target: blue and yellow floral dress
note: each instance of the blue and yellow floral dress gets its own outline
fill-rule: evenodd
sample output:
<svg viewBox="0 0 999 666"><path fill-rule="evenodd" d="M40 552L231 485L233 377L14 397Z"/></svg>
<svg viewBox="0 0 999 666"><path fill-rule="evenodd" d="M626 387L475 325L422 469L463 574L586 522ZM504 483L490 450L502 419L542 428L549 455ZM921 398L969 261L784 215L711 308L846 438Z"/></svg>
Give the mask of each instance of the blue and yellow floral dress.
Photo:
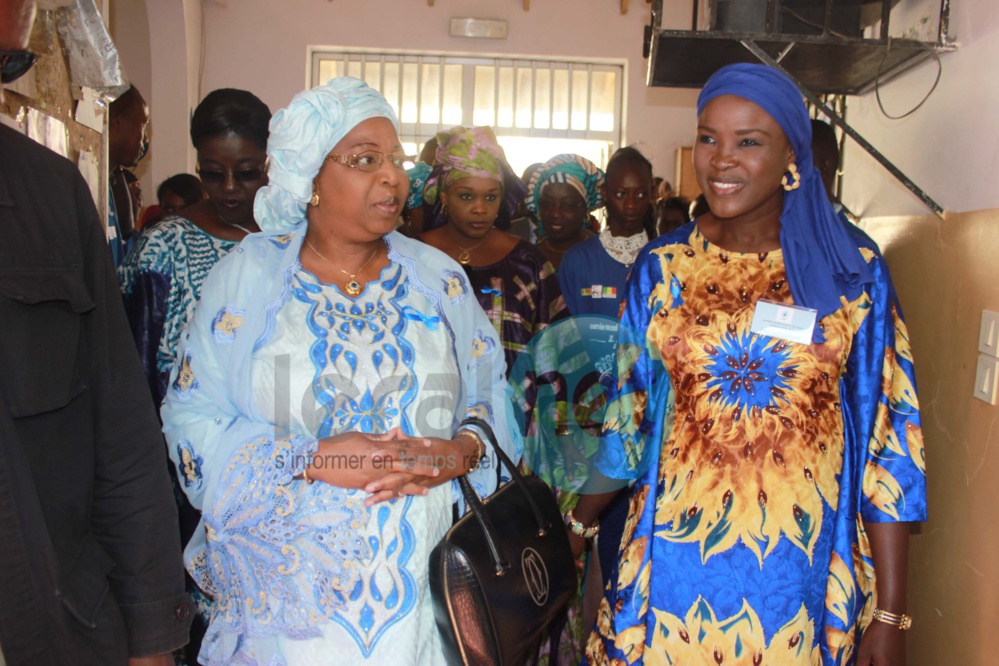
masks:
<svg viewBox="0 0 999 666"><path fill-rule="evenodd" d="M617 392L609 408L599 466L609 475L637 475L615 576L608 587L586 650L590 664L846 665L854 663L856 646L875 605L875 573L864 523L925 520L925 462L908 335L886 265L875 245L858 231L854 236L875 277L858 298L818 322L824 342L804 345L749 332L758 300L792 303L781 251L739 255L710 244L692 223L652 242L638 258L626 291Z"/></svg>

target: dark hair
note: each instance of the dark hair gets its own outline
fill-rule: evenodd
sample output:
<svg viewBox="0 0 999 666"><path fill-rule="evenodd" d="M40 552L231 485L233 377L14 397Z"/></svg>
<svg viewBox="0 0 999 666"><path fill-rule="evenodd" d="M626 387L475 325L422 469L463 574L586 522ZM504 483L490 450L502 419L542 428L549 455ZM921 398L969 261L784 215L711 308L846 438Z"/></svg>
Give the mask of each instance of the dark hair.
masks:
<svg viewBox="0 0 999 666"><path fill-rule="evenodd" d="M119 117L129 112L134 108L145 103L141 94L135 86L131 85L128 89L111 102L109 108L109 117Z"/></svg>
<svg viewBox="0 0 999 666"><path fill-rule="evenodd" d="M682 211L688 223L690 220L690 201L683 197L677 196L666 198L659 205L664 209L674 209Z"/></svg>
<svg viewBox="0 0 999 666"><path fill-rule="evenodd" d="M170 177L163 181L157 189L157 200L161 201L164 197L166 193L171 192L181 197L184 202L185 208L195 204L205 198L202 184L199 178L193 175L185 173L181 173Z"/></svg>
<svg viewBox="0 0 999 666"><path fill-rule="evenodd" d="M653 177L653 167L650 161L636 148L629 146L617 149L608 161L605 174L609 174L613 168L625 165L633 165L647 170L651 180ZM643 221L643 227L650 239L656 238L657 234L654 206L650 191L649 207Z"/></svg>
<svg viewBox="0 0 999 666"><path fill-rule="evenodd" d="M821 120L812 118L811 122L812 130L812 141L811 143L813 154L819 150L827 151L827 154L837 159L839 155L839 146L835 132L832 126Z"/></svg>
<svg viewBox="0 0 999 666"><path fill-rule="evenodd" d="M690 218L695 219L710 212L710 208L707 202L705 195L702 193L695 199L690 208Z"/></svg>
<svg viewBox="0 0 999 666"><path fill-rule="evenodd" d="M198 106L192 115L190 132L193 145L197 149L203 141L223 135L234 134L251 141L262 150L266 150L269 133L268 127L271 117L270 109L257 97L248 91L228 88L213 91L206 96Z"/></svg>
<svg viewBox="0 0 999 666"><path fill-rule="evenodd" d="M653 176L653 166L649 160L637 149L630 146L618 149L609 159L605 173L609 173L613 167L623 164L630 164L642 167L648 170L651 179Z"/></svg>

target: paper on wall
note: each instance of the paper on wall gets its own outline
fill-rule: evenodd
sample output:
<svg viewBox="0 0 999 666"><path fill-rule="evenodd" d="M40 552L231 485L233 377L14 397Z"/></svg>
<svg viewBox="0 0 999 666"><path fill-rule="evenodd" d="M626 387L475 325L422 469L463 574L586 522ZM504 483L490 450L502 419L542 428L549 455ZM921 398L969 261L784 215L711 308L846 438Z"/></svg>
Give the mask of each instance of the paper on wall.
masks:
<svg viewBox="0 0 999 666"><path fill-rule="evenodd" d="M66 126L62 121L32 108L28 109L26 121L27 127L27 135L34 140L60 155L66 157L68 143Z"/></svg>
<svg viewBox="0 0 999 666"><path fill-rule="evenodd" d="M96 156L89 151L81 151L78 162L78 168L87 184L96 207L99 201L100 181L100 174Z"/></svg>

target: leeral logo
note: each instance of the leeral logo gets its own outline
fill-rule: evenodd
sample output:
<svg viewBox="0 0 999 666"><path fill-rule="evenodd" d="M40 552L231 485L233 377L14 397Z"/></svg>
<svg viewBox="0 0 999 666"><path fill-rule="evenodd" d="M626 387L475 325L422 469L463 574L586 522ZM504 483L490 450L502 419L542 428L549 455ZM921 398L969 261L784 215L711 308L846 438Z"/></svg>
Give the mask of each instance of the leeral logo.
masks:
<svg viewBox="0 0 999 666"><path fill-rule="evenodd" d="M544 561L538 552L529 546L522 551L522 568L526 584L533 601L537 606L542 606L546 603L549 593L549 577Z"/></svg>

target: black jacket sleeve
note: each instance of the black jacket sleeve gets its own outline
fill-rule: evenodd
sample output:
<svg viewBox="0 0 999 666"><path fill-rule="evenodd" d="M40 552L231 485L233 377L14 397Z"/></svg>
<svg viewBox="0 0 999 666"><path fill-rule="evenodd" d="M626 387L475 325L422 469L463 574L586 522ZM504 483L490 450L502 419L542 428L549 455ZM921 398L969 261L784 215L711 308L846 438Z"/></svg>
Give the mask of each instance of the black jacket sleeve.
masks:
<svg viewBox="0 0 999 666"><path fill-rule="evenodd" d="M79 219L85 281L95 306L86 318L84 342L94 400L95 481L92 514L93 533L115 564L109 575L112 589L126 623L130 656L146 656L168 652L186 644L194 608L184 589L183 569L176 509L168 475L164 441L123 310L118 284L97 213L85 182L75 173L75 204Z"/></svg>

